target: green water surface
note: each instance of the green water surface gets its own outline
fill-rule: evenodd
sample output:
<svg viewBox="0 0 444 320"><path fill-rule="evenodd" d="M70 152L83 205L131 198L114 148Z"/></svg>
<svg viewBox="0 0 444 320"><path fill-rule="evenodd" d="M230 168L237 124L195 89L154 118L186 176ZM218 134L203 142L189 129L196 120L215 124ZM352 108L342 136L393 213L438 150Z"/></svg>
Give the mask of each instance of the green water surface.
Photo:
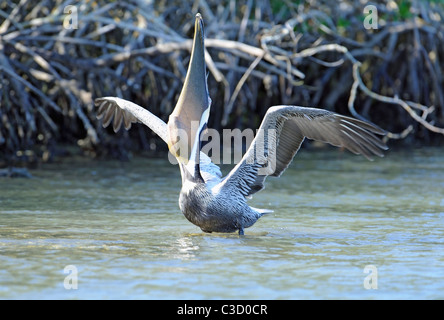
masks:
<svg viewBox="0 0 444 320"><path fill-rule="evenodd" d="M279 179L269 178L265 189L251 200L251 206L276 210L262 218L241 237L236 234L207 234L187 221L180 212L177 201L180 188L179 168L170 164L166 156L161 159L134 158L129 162L62 159L59 163L43 165L40 169L31 171L32 179L0 178L0 298L5 299L420 299L444 299L444 151L440 149L424 149L388 152L387 157L370 162L361 157L331 149L327 151L302 150L288 170Z"/></svg>

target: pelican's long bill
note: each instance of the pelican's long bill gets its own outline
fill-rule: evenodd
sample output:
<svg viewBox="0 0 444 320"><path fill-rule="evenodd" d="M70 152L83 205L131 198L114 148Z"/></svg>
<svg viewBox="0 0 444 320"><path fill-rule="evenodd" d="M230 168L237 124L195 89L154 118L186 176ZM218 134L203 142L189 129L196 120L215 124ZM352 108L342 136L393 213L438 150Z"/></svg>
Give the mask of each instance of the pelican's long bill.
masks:
<svg viewBox="0 0 444 320"><path fill-rule="evenodd" d="M197 14L195 21L195 30L189 66L183 87L174 110L169 118L168 124L168 146L170 151L178 160L181 165L187 165L190 174L194 176L195 165L199 164L200 142L200 135L207 123L211 101L208 91L206 72L204 37L204 29L203 20L200 14Z"/></svg>

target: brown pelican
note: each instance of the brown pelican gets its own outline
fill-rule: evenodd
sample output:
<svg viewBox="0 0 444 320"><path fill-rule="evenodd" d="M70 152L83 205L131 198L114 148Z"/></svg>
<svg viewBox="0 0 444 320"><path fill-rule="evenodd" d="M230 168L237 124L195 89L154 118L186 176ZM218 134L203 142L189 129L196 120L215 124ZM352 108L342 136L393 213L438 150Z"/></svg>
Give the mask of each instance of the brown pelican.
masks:
<svg viewBox="0 0 444 320"><path fill-rule="evenodd" d="M147 110L131 102L115 97L104 97L95 100L95 104L99 107L97 117L103 120L103 127L109 126L114 116L113 127L115 132L123 125L128 130L133 122L141 122L150 128L167 143L171 152L178 160L182 178L182 187L179 198L179 205L182 212L189 221L198 226L205 232L233 232L238 231L240 235L244 235L244 228L250 227L264 214L272 211L250 207L247 202L250 196L264 188L264 181L269 176L279 177L289 165L305 138L317 140L336 146L345 148L356 154L361 154L370 159L372 155L383 157L382 150L387 150L386 145L374 134L385 135L384 131L373 124L320 109L295 106L274 106L269 108L252 143L241 160L227 176L223 177L218 166L212 163L209 157L201 151L201 134L205 127L208 119L211 101L208 92L206 74L203 19L200 14L196 14L195 31L190 62L182 91L167 124ZM179 141L182 133L189 138L185 145ZM199 125L193 129L191 125L194 120Z"/></svg>

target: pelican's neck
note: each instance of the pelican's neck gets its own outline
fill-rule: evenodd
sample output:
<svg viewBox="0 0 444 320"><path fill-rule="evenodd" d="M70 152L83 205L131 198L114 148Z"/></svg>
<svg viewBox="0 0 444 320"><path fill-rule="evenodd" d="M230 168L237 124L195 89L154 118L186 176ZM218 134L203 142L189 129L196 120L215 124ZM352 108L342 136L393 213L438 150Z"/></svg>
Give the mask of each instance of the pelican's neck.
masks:
<svg viewBox="0 0 444 320"><path fill-rule="evenodd" d="M168 146L173 155L177 157L182 157L181 161L187 163L191 161L189 168L191 173L195 172L193 161L197 164L199 163L199 157L200 145L199 136L202 130L202 125L207 122L211 100L209 96L206 71L203 21L201 15L197 13L195 23L195 32L194 36L190 62L184 84L175 107L169 118L168 125L168 136L169 134ZM185 146L183 138L186 138L186 150L178 150Z"/></svg>

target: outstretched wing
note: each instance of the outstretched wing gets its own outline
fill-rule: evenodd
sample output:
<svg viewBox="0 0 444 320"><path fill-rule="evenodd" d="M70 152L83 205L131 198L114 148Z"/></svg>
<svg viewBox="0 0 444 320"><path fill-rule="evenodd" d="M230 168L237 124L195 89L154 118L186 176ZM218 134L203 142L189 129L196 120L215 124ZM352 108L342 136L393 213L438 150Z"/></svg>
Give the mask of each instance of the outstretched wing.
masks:
<svg viewBox="0 0 444 320"><path fill-rule="evenodd" d="M153 130L163 141L168 142L167 124L162 120L147 110L136 104L120 98L114 97L103 97L95 100L95 105L99 107L97 114L97 119L103 119L103 126L106 127L113 121L113 129L116 133L123 123L126 130L130 129L132 123L141 122ZM200 166L204 180L211 185L218 183L220 181L222 174L218 166L211 162L211 159L205 154L200 151Z"/></svg>
<svg viewBox="0 0 444 320"><path fill-rule="evenodd" d="M132 123L138 122L142 122L151 129L167 143L167 126L165 122L147 110L136 104L126 100L116 97L103 97L95 100L95 105L99 107L97 114L97 119L103 119L103 126L106 127L113 121L113 129L116 133L123 123L126 130L130 129Z"/></svg>
<svg viewBox="0 0 444 320"><path fill-rule="evenodd" d="M370 123L334 113L326 110L294 106L276 106L270 108L266 114L255 138L241 161L216 188L215 192L225 189L232 193L236 190L246 197L264 188L264 182L267 176L280 176L290 164L305 138L321 141L339 147L343 147L356 154L361 154L371 161L373 155L382 157L387 146L374 134L385 135L385 131Z"/></svg>

